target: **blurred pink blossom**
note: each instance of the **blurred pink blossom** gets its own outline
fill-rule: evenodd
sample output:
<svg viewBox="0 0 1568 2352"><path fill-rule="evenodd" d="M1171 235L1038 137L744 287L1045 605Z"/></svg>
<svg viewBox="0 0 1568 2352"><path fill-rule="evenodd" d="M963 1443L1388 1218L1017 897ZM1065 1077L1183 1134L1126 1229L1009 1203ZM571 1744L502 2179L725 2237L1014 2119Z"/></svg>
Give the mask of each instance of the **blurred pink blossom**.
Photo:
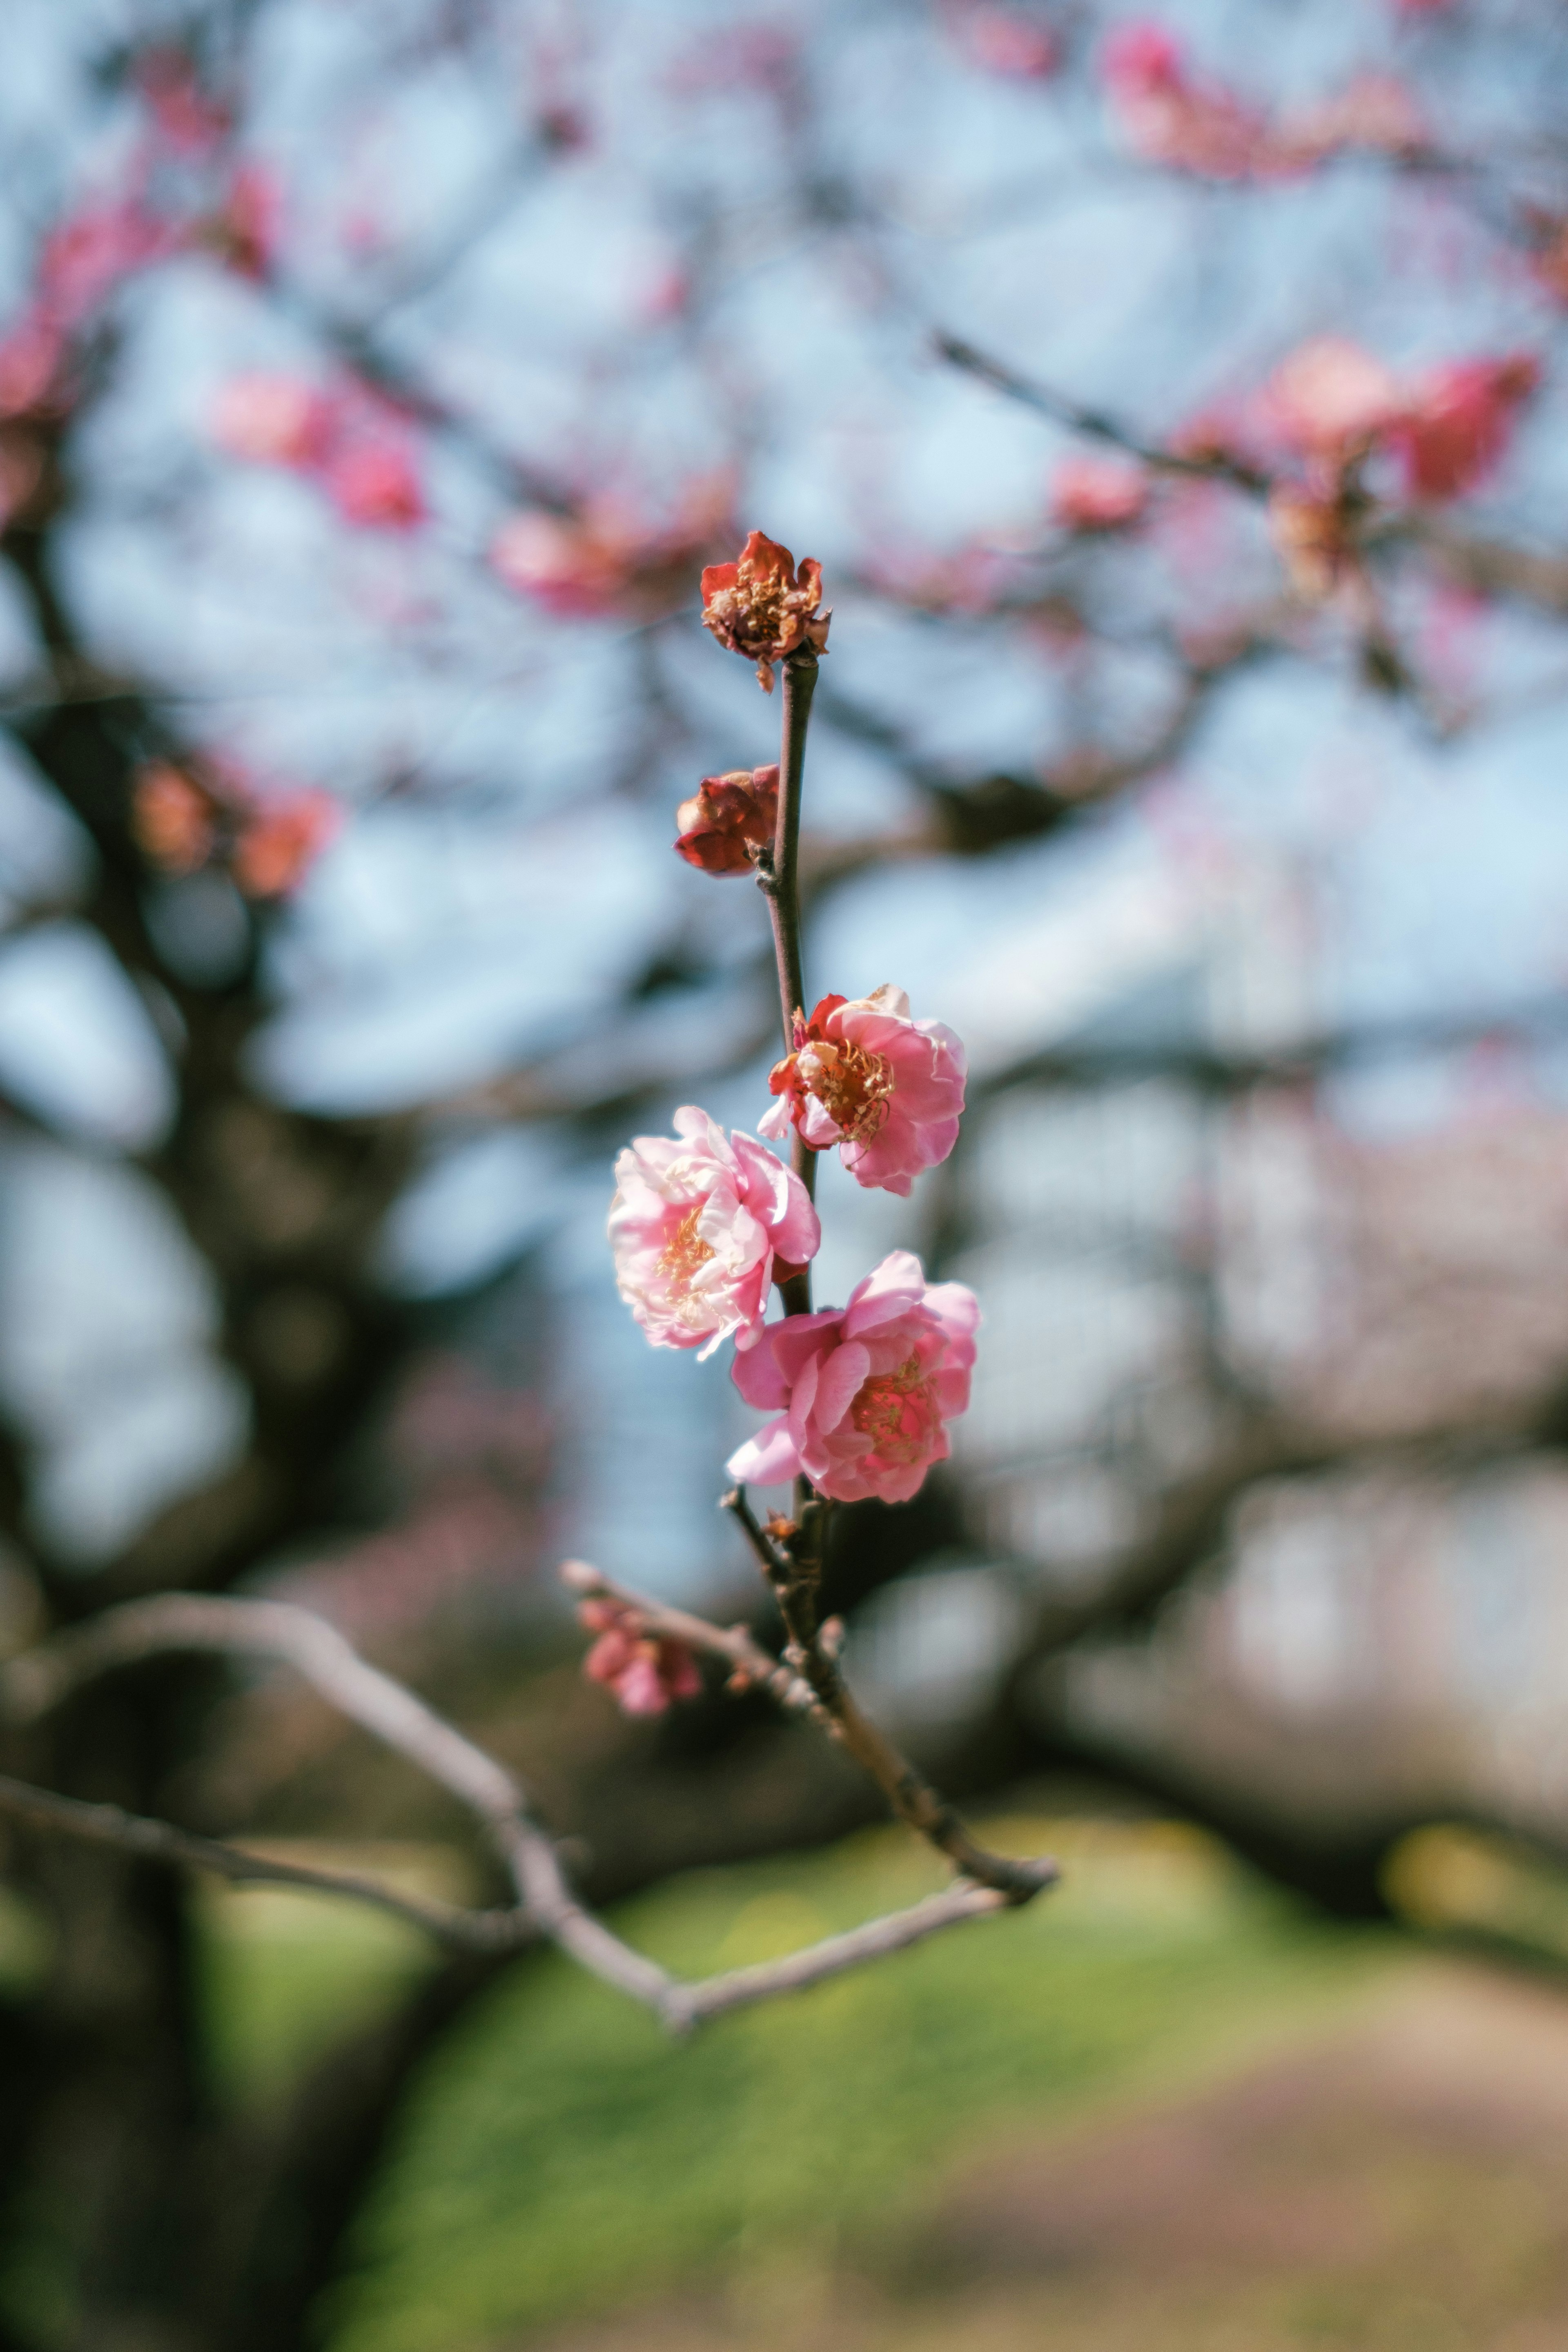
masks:
<svg viewBox="0 0 1568 2352"><path fill-rule="evenodd" d="M330 793L312 788L301 788L261 803L240 829L230 863L235 881L247 897L265 898L285 896L297 888L342 824L342 808Z"/></svg>
<svg viewBox="0 0 1568 2352"><path fill-rule="evenodd" d="M1132 458L1107 456L1077 456L1063 459L1052 477L1049 510L1053 521L1066 530L1103 530L1124 527L1139 520L1147 509L1151 486L1146 469Z"/></svg>
<svg viewBox="0 0 1568 2352"><path fill-rule="evenodd" d="M964 1098L966 1059L960 1040L940 1022L911 1020L906 992L888 983L865 999L849 1001L833 994L820 999L808 1021L796 1013L794 1051L773 1067L769 1087L779 1100L760 1123L760 1132L781 1139L794 1124L811 1150L839 1148L841 1160L862 1186L909 1195L912 1176L947 1158L956 1139Z"/></svg>
<svg viewBox="0 0 1568 2352"><path fill-rule="evenodd" d="M1056 35L1046 23L1016 8L992 5L980 3L949 9L947 17L952 37L973 64L982 69L1005 78L1043 79L1051 75L1059 64L1060 49Z"/></svg>
<svg viewBox="0 0 1568 2352"><path fill-rule="evenodd" d="M1301 455L1340 457L1370 442L1399 412L1403 394L1394 372L1348 338L1327 334L1300 344L1275 371L1263 392L1264 413L1289 445Z"/></svg>
<svg viewBox="0 0 1568 2352"><path fill-rule="evenodd" d="M204 239L237 275L259 283L267 278L276 254L282 210L282 190L275 173L267 166L253 161L240 163L232 173L223 204L200 232Z"/></svg>
<svg viewBox="0 0 1568 2352"><path fill-rule="evenodd" d="M774 1281L813 1259L820 1244L820 1223L802 1181L752 1137L735 1132L729 1139L704 1110L687 1105L675 1113L676 1138L639 1137L618 1156L608 1227L619 1291L653 1345L700 1349L705 1358L731 1335L742 1349L755 1343Z"/></svg>
<svg viewBox="0 0 1568 2352"><path fill-rule="evenodd" d="M133 198L120 198L99 204L86 203L55 227L44 242L37 277L38 300L61 327L77 328L97 310L120 281L133 271L173 250L177 239L168 226L153 216Z"/></svg>
<svg viewBox="0 0 1568 2352"><path fill-rule="evenodd" d="M521 511L507 519L491 541L490 562L506 584L563 617L595 617L612 610L631 583L631 549L586 522L568 520L541 511Z"/></svg>
<svg viewBox="0 0 1568 2352"><path fill-rule="evenodd" d="M321 485L344 518L362 526L408 530L423 520L426 510L420 475L413 452L403 440L377 436L351 439L331 450L321 470Z"/></svg>
<svg viewBox="0 0 1568 2352"><path fill-rule="evenodd" d="M45 405L57 384L65 354L66 339L60 325L48 311L36 305L23 314L0 341L0 419L24 415Z"/></svg>
<svg viewBox="0 0 1568 2352"><path fill-rule="evenodd" d="M1201 84L1189 76L1179 42L1162 26L1137 21L1120 28L1106 44L1102 68L1111 105L1129 144L1143 159L1221 178L1242 177L1256 169L1266 149L1267 120L1219 84Z"/></svg>
<svg viewBox="0 0 1568 2352"><path fill-rule="evenodd" d="M1441 501L1474 488L1500 458L1507 446L1519 409L1540 384L1541 366L1531 353L1515 353L1504 358L1449 362L1434 368L1415 383L1387 437L1403 466L1408 496Z"/></svg>
<svg viewBox="0 0 1568 2352"><path fill-rule="evenodd" d="M579 1622L600 1636L584 1660L584 1674L611 1688L623 1710L633 1717L661 1714L673 1702L699 1697L703 1685L694 1654L682 1643L649 1633L637 1612L621 1603L595 1598L578 1604Z"/></svg>
<svg viewBox="0 0 1568 2352"><path fill-rule="evenodd" d="M231 379L219 393L211 416L214 437L231 455L253 462L310 468L323 457L332 431L335 408L330 395L300 378L279 373L249 373Z"/></svg>
<svg viewBox="0 0 1568 2352"><path fill-rule="evenodd" d="M918 1490L930 1466L951 1452L946 1423L967 1409L979 1307L973 1292L958 1283L927 1285L919 1259L901 1250L891 1254L853 1290L846 1308L793 1317L765 1328L756 1347L736 1358L732 1377L744 1398L758 1408L783 1408L783 1415L741 1446L726 1465L737 1481L771 1485L805 1474L823 1494L838 1500L907 1500Z"/></svg>

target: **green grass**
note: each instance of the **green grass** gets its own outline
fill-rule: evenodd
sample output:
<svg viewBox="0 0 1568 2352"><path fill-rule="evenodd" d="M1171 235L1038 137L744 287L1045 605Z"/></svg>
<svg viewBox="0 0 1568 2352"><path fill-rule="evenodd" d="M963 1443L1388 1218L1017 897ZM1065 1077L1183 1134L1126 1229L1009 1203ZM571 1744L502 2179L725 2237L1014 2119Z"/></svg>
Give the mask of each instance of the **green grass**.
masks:
<svg viewBox="0 0 1568 2352"><path fill-rule="evenodd" d="M430 2068L357 2242L358 2273L334 2297L331 2352L470 2352L695 2279L742 2281L787 2246L817 2265L913 2225L936 2173L978 2145L1090 2103L1201 2073L1351 1996L1385 1964L1393 1938L1326 1927L1246 1879L1196 1835L1181 1830L1011 1821L994 1831L1017 1851L1054 1846L1069 1864L1065 1888L1024 1913L981 1923L809 1993L716 2021L687 2046L673 2046L640 2011L552 1957L527 1962L475 2011ZM904 1900L933 1883L924 1861L898 1832L875 1832L826 1854L694 1876L626 1908L617 1924L637 1944L686 1974L764 1957ZM310 1997L317 2028L324 2016L319 1960Z"/></svg>

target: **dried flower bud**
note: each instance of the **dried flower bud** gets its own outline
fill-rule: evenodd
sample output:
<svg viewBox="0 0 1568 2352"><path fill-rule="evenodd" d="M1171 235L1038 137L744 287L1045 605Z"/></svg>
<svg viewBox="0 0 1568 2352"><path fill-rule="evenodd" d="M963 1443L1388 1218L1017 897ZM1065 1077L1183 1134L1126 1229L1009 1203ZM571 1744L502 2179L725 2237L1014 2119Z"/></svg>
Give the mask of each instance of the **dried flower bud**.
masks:
<svg viewBox="0 0 1568 2352"><path fill-rule="evenodd" d="M725 646L755 662L759 682L768 693L773 689L773 665L805 646L818 653L826 649L830 614L821 611L821 565L814 559L802 560L797 572L791 551L753 530L736 562L705 568L701 575L703 624Z"/></svg>
<svg viewBox="0 0 1568 2352"><path fill-rule="evenodd" d="M739 877L755 870L751 852L772 842L776 824L779 771L777 763L702 779L698 793L677 811L679 835L674 847L686 861L714 877Z"/></svg>

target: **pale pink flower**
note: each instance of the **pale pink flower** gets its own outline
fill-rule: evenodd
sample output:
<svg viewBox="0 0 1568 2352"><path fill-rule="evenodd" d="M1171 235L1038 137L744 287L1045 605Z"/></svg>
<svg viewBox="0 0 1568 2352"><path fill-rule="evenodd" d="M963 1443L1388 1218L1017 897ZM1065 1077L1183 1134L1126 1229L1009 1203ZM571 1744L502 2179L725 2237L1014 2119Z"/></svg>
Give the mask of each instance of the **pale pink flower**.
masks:
<svg viewBox="0 0 1568 2352"><path fill-rule="evenodd" d="M633 551L626 543L587 522L569 520L541 511L515 512L499 529L490 545L490 564L506 584L563 617L595 617L612 611L629 590L634 566Z"/></svg>
<svg viewBox="0 0 1568 2352"><path fill-rule="evenodd" d="M676 1138L641 1137L620 1153L608 1227L620 1293L653 1345L700 1349L705 1358L731 1334L742 1349L755 1343L774 1282L812 1260L821 1242L818 1218L801 1181L751 1136L736 1132L729 1139L704 1110L688 1105L675 1113Z"/></svg>
<svg viewBox="0 0 1568 2352"><path fill-rule="evenodd" d="M1042 79L1053 74L1060 61L1060 44L1050 26L1013 7L990 5L988 0L952 12L951 26L953 37L971 60L984 70L1006 78Z"/></svg>
<svg viewBox="0 0 1568 2352"><path fill-rule="evenodd" d="M586 1600L578 1606L579 1622L600 1636L584 1660L583 1672L611 1689L624 1711L630 1716L652 1716L665 1711L671 1702L700 1696L701 1678L694 1654L679 1642L650 1633L638 1612L626 1605L605 1600Z"/></svg>
<svg viewBox="0 0 1568 2352"><path fill-rule="evenodd" d="M1290 446L1304 455L1339 459L1371 442L1400 411L1402 394L1393 370L1348 338L1325 334L1302 343L1276 369L1264 393L1264 406L1270 420Z"/></svg>
<svg viewBox="0 0 1568 2352"><path fill-rule="evenodd" d="M1064 458L1058 466L1051 481L1050 515L1061 528L1086 530L1103 530L1122 528L1140 520L1147 508L1150 495L1149 477L1144 467L1131 457L1081 455Z"/></svg>
<svg viewBox="0 0 1568 2352"><path fill-rule="evenodd" d="M47 309L35 303L0 340L0 418L18 417L43 407L57 386L67 350L64 331Z"/></svg>
<svg viewBox="0 0 1568 2352"><path fill-rule="evenodd" d="M54 228L44 242L37 275L40 300L63 327L77 328L98 310L121 279L174 249L174 234L131 198L85 204Z"/></svg>
<svg viewBox="0 0 1568 2352"><path fill-rule="evenodd" d="M906 992L886 983L865 999L848 1001L833 994L820 1000L809 1018L795 1014L794 1049L771 1073L770 1088L779 1099L759 1125L760 1133L781 1139L794 1124L809 1148L818 1151L838 1146L842 1161L862 1186L909 1195L912 1176L947 1158L956 1139L964 1098L966 1059L960 1040L940 1022L911 1020Z"/></svg>
<svg viewBox="0 0 1568 2352"><path fill-rule="evenodd" d="M831 1499L906 1501L917 1492L930 1466L951 1452L946 1423L967 1410L979 1308L973 1292L958 1283L927 1285L918 1258L898 1250L856 1286L846 1307L795 1317L766 1327L754 1348L736 1358L732 1376L745 1400L761 1408L783 1408L783 1415L738 1449L726 1465L736 1481L772 1485L803 1475Z"/></svg>
<svg viewBox="0 0 1568 2352"><path fill-rule="evenodd" d="M321 484L346 520L366 527L408 529L424 520L426 507L418 469L413 454L401 441L379 436L350 441L332 454L321 473Z"/></svg>
<svg viewBox="0 0 1568 2352"><path fill-rule="evenodd" d="M1220 84L1194 79L1177 40L1158 25L1139 21L1123 26L1107 41L1102 68L1110 101L1129 146L1146 160L1215 178L1240 178L1253 173L1268 161L1268 126L1265 118Z"/></svg>
<svg viewBox="0 0 1568 2352"><path fill-rule="evenodd" d="M252 462L306 467L315 465L323 455L333 426L333 404L326 394L300 379L279 373L248 373L231 379L221 390L212 413L212 431L219 445L233 456Z"/></svg>

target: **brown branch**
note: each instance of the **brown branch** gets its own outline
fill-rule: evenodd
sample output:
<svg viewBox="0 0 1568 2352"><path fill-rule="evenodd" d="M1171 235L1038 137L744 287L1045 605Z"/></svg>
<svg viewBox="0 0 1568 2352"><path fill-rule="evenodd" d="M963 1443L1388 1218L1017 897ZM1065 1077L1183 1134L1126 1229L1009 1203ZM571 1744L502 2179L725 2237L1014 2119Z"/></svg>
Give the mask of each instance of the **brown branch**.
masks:
<svg viewBox="0 0 1568 2352"><path fill-rule="evenodd" d="M771 858L757 877L768 906L773 938L784 1052L793 1050L795 1015L805 1011L798 876L798 850L805 746L811 707L818 673L817 655L804 646L783 660L780 776L775 829ZM810 1271L808 1266L780 1286L786 1315L811 1311ZM816 1155L806 1145L797 1128L792 1142L792 1166L810 1195L815 1193Z"/></svg>
<svg viewBox="0 0 1568 2352"><path fill-rule="evenodd" d="M458 1949L486 1952L512 1950L536 1939L538 1931L527 1915L518 1910L476 1911L405 1895L364 1875L272 1860L107 1803L84 1802L0 1775L0 1811L15 1819L82 1842L123 1851L136 1857L209 1874L237 1885L272 1885L349 1899L384 1910Z"/></svg>
<svg viewBox="0 0 1568 2352"><path fill-rule="evenodd" d="M507 1867L519 1898L519 1911L488 1915L521 1943L542 1935L601 1979L648 2006L672 2031L686 2031L710 2014L811 1984L1014 1899L995 1887L964 1887L756 1969L684 1984L625 1943L575 1899L552 1839L530 1818L522 1787L503 1766L428 1708L416 1695L367 1662L325 1621L289 1603L171 1594L122 1606L12 1661L0 1673L0 1710L20 1724L34 1721L99 1675L175 1651L266 1655L289 1664L344 1715L422 1769L479 1816ZM70 1802L13 1782L36 1822L132 1849L152 1859L213 1868L279 1871L235 1850L103 1807L69 1805L69 1822L54 1809ZM378 1901L452 1940L452 1919L361 1882L330 1887L326 1874L306 1874L313 1888ZM1030 1893L1055 1877L1054 1864L1016 1864L1032 1874ZM458 1933L495 1937L499 1926Z"/></svg>
<svg viewBox="0 0 1568 2352"><path fill-rule="evenodd" d="M649 1633L681 1643L693 1651L722 1659L745 1684L764 1687L787 1710L816 1714L818 1705L808 1685L766 1652L743 1624L724 1628L617 1581L585 1561L570 1559L561 1564L561 1580L586 1597L606 1597L634 1612Z"/></svg>

